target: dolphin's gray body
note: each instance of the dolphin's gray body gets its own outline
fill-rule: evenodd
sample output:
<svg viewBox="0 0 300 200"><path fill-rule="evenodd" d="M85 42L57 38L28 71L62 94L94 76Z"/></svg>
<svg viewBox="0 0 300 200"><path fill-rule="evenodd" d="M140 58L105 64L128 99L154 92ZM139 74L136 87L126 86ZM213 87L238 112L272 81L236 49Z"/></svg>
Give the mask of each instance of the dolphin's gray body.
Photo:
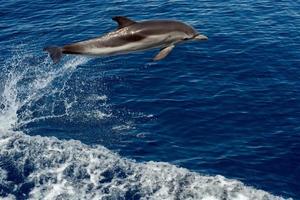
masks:
<svg viewBox="0 0 300 200"><path fill-rule="evenodd" d="M124 17L119 16L113 18L119 25L117 30L110 32L105 35L100 37L71 44L60 47L47 47L43 50L48 51L54 63L58 63L63 54L73 54L92 55L99 56L120 54L154 48L161 48L160 52L154 57L154 60L158 60L162 59L168 55L177 43L194 40L206 40L207 37L198 33L195 29L188 25L179 21L163 20L159 20L136 22Z"/></svg>

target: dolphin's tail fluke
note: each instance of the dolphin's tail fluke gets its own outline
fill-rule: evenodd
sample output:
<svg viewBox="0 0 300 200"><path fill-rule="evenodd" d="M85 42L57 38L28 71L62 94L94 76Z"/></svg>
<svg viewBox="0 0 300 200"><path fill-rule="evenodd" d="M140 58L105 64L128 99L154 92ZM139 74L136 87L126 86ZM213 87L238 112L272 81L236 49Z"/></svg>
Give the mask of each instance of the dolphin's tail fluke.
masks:
<svg viewBox="0 0 300 200"><path fill-rule="evenodd" d="M58 63L62 57L63 56L62 49L61 47L51 46L52 47L47 47L43 49L43 50L48 52L50 56L54 63Z"/></svg>

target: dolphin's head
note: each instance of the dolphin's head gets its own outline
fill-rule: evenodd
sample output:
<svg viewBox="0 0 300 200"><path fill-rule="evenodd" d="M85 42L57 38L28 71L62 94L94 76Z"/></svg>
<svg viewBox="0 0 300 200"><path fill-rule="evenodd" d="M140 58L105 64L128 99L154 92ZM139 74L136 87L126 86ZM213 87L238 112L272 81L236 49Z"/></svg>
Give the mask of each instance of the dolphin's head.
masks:
<svg viewBox="0 0 300 200"><path fill-rule="evenodd" d="M196 31L193 27L189 26L186 26L185 29L185 36L183 40L186 41L197 41L208 40L208 37Z"/></svg>

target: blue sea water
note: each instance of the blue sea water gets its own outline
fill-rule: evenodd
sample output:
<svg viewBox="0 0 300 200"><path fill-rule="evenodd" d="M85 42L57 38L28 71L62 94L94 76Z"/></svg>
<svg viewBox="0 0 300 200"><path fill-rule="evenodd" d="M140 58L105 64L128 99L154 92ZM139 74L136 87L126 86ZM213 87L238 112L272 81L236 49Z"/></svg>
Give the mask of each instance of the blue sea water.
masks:
<svg viewBox="0 0 300 200"><path fill-rule="evenodd" d="M14 0L1 2L0 9L0 81L0 197L8 199L211 199L300 199L300 12L299 1L273 1L269 0L229 1L185 1L181 0L159 1L98 1L84 0L75 1L39 0L35 1ZM179 44L166 59L158 62L150 61L159 50L153 50L125 55L99 58L72 56L65 56L60 64L54 65L42 48L49 45L61 45L99 36L117 27L111 16L127 16L135 20L160 19L174 19L186 22L210 38L207 42Z"/></svg>

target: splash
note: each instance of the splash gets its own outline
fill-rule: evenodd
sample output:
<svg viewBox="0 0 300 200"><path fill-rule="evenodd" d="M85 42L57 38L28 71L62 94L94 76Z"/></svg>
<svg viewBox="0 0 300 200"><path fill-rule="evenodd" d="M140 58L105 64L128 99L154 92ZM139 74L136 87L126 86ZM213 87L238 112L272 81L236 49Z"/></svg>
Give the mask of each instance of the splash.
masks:
<svg viewBox="0 0 300 200"><path fill-rule="evenodd" d="M42 58L36 58L32 55L28 54L23 54L21 50L18 50L11 59L7 60L3 67L3 79L4 79L0 88L3 88L0 98L1 105L0 112L0 131L4 131L12 129L38 119L38 118L32 119L32 111L25 109L22 113L18 113L22 108L31 106L35 102L42 98L46 94L57 92L56 90L51 87L55 79L61 78L65 79L62 85L66 82L76 68L76 67L85 63L89 60L84 57L78 57L67 61L61 66L54 66L48 58L40 59ZM70 103L65 105L70 107Z"/></svg>

